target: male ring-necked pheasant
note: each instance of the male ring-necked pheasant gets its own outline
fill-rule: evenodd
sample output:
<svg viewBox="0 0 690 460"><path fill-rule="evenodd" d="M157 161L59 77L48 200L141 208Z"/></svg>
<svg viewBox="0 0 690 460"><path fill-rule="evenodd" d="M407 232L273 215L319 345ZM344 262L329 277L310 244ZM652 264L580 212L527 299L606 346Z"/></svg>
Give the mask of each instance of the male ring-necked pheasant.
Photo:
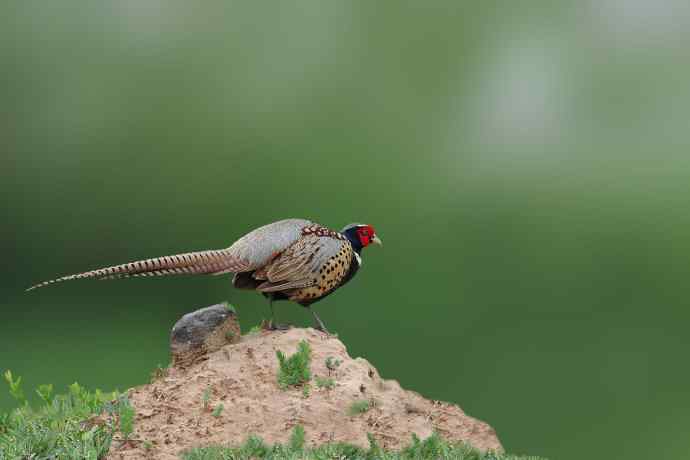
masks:
<svg viewBox="0 0 690 460"><path fill-rule="evenodd" d="M257 228L239 239L227 249L200 251L136 261L66 276L32 286L29 290L64 281L83 278L106 279L139 276L156 276L186 274L218 274L235 273L232 282L236 288L257 290L269 299L273 318L272 301L277 300L290 300L307 308L311 311L320 330L327 331L322 321L310 307L313 303L324 298L349 281L356 273L362 263L360 254L362 249L372 243L382 244L371 225L351 224L337 232L305 219L286 219Z"/></svg>

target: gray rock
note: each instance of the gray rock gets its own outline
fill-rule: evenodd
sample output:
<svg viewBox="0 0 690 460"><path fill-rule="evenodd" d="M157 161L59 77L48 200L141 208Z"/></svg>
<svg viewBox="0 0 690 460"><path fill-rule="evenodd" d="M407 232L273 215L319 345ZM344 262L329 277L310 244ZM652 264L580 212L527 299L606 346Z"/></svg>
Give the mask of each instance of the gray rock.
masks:
<svg viewBox="0 0 690 460"><path fill-rule="evenodd" d="M185 315L175 324L171 332L170 344L173 366L178 367L184 367L227 344L239 341L240 335L239 323L235 311L225 303L203 308Z"/></svg>

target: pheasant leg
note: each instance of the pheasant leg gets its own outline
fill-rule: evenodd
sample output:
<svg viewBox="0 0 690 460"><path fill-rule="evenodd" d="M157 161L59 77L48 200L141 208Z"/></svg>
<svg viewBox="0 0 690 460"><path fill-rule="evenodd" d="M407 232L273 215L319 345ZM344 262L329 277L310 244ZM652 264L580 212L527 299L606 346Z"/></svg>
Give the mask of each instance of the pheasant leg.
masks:
<svg viewBox="0 0 690 460"><path fill-rule="evenodd" d="M312 314L317 324L317 325L316 329L325 333L329 335L331 335L320 318L318 316L314 310L309 307L308 307Z"/></svg>
<svg viewBox="0 0 690 460"><path fill-rule="evenodd" d="M273 298L269 299L269 304L271 312L271 318L269 322L269 327L268 325L269 330L286 330L290 328L290 325L286 323L277 323L275 320L275 315L273 305Z"/></svg>

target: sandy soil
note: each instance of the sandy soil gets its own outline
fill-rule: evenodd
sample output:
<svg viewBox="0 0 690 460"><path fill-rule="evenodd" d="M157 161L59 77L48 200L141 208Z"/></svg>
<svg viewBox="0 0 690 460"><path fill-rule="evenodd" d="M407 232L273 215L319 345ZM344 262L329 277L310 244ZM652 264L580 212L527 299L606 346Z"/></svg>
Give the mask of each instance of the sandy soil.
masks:
<svg viewBox="0 0 690 460"><path fill-rule="evenodd" d="M185 368L172 368L166 376L151 384L131 389L129 395L136 412L134 441L124 445L114 442L107 459L179 459L180 452L191 447L213 444L240 444L250 434L257 434L270 443L287 441L294 426L300 424L305 428L307 444L319 444L329 441L343 441L367 447L367 433L372 433L383 447L398 448L409 443L412 432L425 439L434 429L448 440L463 440L482 450L503 450L493 429L485 423L468 416L457 405L425 399L415 392L403 390L396 381L382 379L375 368L363 358L350 358L342 341L314 330L294 328L286 331L263 331L243 337L238 343L228 344ZM277 384L278 363L275 354L278 349L289 355L294 353L300 340L309 342L312 349L312 384L310 393L306 398L300 388L283 390ZM376 405L367 412L354 416L347 415L352 402L370 398ZM335 388L319 389L314 383L314 376L329 377L335 379ZM328 356L343 361L335 370L328 370L325 363ZM225 407L219 417L213 417L211 410L221 403ZM203 395L208 387L210 396L207 410L203 406ZM143 441L151 442L152 448L145 450Z"/></svg>

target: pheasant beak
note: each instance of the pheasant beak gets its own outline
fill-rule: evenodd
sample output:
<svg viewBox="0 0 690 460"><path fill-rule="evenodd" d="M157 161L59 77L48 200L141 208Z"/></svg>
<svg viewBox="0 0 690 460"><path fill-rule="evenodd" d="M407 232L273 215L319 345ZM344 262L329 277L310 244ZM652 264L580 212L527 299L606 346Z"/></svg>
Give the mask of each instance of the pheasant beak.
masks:
<svg viewBox="0 0 690 460"><path fill-rule="evenodd" d="M374 234L371 240L371 242L379 245L382 245L382 241L381 240L378 236Z"/></svg>

